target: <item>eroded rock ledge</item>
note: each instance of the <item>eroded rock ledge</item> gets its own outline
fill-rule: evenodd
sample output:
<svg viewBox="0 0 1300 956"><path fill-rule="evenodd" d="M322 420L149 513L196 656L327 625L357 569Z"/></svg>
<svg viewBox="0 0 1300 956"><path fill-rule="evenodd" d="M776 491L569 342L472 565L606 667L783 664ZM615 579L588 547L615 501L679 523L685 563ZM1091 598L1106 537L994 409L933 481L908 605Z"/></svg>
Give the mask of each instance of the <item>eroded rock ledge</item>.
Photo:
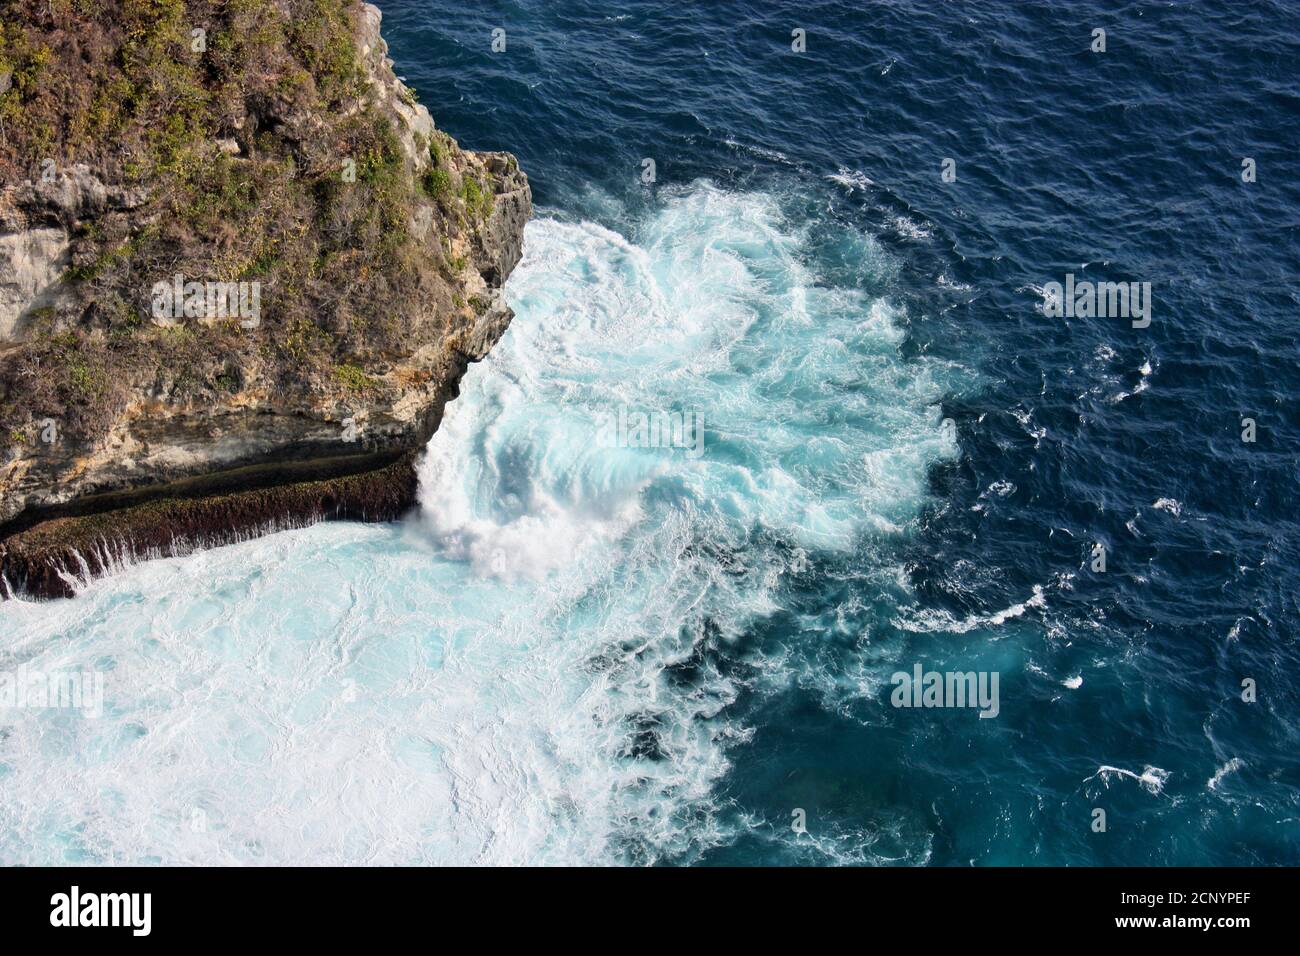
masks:
<svg viewBox="0 0 1300 956"><path fill-rule="evenodd" d="M0 547L0 565L5 569L0 585L3 596L70 597L83 582L143 560L184 555L197 550L328 520L391 521L401 517L414 504L417 485L412 452L388 466L359 474L193 498L164 497L128 508L46 520L8 537Z"/></svg>
<svg viewBox="0 0 1300 956"><path fill-rule="evenodd" d="M19 0L0 29L0 389L0 595L63 596L73 583L129 560L186 552L320 519L393 520L415 503L415 457L435 430L468 365L485 355L511 321L500 288L520 258L524 223L532 213L529 183L511 154L467 152L441 130L393 72L376 7L347 0L124 1L95 12ZM156 287L180 275L186 282L259 283L258 316L158 315Z"/></svg>

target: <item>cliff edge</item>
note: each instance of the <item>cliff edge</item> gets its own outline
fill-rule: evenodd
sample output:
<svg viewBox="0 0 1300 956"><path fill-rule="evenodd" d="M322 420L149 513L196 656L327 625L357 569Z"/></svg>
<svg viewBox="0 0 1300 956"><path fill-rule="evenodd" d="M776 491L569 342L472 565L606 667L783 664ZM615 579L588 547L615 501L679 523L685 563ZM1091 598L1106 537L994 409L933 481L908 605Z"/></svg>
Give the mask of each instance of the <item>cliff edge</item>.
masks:
<svg viewBox="0 0 1300 956"><path fill-rule="evenodd" d="M130 559L170 554L327 518L393 520L415 502L414 457L432 435L468 364L485 356L512 318L500 289L521 256L523 226L532 212L528 181L512 154L463 151L393 73L376 7L348 0L109 0L97 3L9 0L0 11L0 594L65 595L80 581Z"/></svg>

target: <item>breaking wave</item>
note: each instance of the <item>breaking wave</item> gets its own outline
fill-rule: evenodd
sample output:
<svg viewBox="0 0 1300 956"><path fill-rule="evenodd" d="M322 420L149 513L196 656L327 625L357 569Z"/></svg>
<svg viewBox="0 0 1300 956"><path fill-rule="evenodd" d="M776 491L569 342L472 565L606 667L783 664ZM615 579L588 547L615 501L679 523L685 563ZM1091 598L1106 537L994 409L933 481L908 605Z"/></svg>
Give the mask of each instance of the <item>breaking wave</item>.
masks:
<svg viewBox="0 0 1300 956"><path fill-rule="evenodd" d="M421 463L421 513L396 526L323 525L126 569L60 604L6 603L5 665L106 672L103 717L45 710L6 711L0 745L0 859L12 863L541 863L689 861L736 835L717 793L734 751L752 732L732 705L745 689L805 679L809 665L746 646L747 629L783 608L789 581L818 556L850 553L866 538L906 534L924 500L927 464L956 452L952 434L939 426L944 367L900 359L901 314L886 295L891 265L870 236L788 217L774 194L729 192L703 182L659 194L659 206L628 236L589 222L541 218L528 225L524 257L506 290L518 316L499 346L469 374ZM621 412L689 416L702 427L702 454L622 440L609 427ZM821 272L816 262L829 241L853 274Z"/></svg>

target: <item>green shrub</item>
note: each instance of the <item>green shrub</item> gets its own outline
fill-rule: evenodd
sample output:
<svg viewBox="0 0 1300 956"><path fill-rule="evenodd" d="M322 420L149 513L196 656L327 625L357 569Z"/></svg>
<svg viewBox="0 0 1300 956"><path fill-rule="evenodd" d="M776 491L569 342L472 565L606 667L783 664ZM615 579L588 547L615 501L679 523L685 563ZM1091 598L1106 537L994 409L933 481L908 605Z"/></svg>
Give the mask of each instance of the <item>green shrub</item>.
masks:
<svg viewBox="0 0 1300 956"><path fill-rule="evenodd" d="M334 371L335 377L344 388L356 393L362 393L374 390L379 387L379 382L365 373L362 369L357 366L345 363L335 367Z"/></svg>
<svg viewBox="0 0 1300 956"><path fill-rule="evenodd" d="M431 198L445 205L451 197L452 191L450 174L446 170L439 168L430 168L425 173L422 179L422 186L426 194Z"/></svg>
<svg viewBox="0 0 1300 956"><path fill-rule="evenodd" d="M462 178L461 197L464 201L468 212L473 216L479 219L486 219L490 214L494 206L495 196L489 189L485 188L477 177L471 174Z"/></svg>

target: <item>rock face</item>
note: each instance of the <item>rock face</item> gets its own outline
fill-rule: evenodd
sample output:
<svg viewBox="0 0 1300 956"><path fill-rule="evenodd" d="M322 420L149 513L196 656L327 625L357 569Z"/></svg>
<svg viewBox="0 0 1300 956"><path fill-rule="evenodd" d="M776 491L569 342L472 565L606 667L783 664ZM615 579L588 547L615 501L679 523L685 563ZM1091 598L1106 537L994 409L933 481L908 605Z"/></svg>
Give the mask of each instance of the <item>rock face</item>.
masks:
<svg viewBox="0 0 1300 956"><path fill-rule="evenodd" d="M530 185L511 154L462 151L393 73L376 8L346 0L123 3L89 15L30 0L15 24L0 24L0 74L14 77L0 101L0 381L0 593L67 594L73 577L106 571L124 557L176 553L265 530L333 517L391 520L415 501L414 457L432 434L469 363L484 357L512 319L500 288L521 256L523 227L531 212Z"/></svg>
<svg viewBox="0 0 1300 956"><path fill-rule="evenodd" d="M69 264L70 236L60 228L32 228L0 236L0 341L13 342L23 340L19 320L37 309L50 306L56 301L57 287L65 269Z"/></svg>

